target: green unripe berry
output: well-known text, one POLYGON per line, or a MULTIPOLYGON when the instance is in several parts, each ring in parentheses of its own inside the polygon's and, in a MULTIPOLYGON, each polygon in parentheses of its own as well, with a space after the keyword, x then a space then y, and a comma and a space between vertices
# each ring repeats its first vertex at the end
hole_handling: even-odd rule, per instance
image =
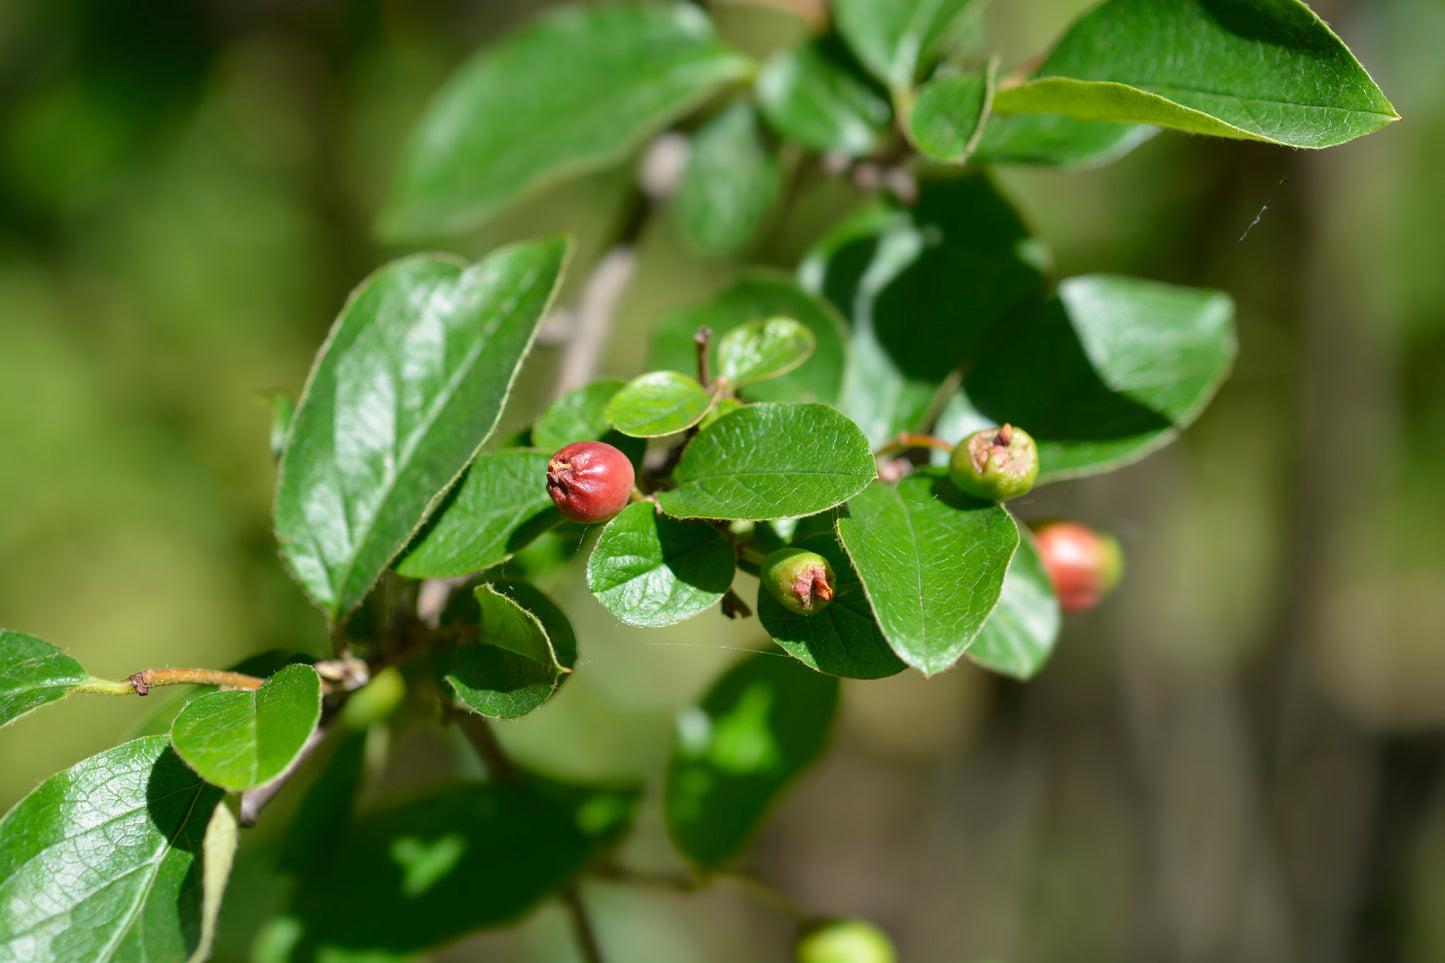
POLYGON ((863 920, 847 919, 824 924, 804 933, 795 944, 794 955, 796 963, 896 963, 896 953, 887 935, 878 928, 863 920))
POLYGON ((1005 423, 1001 428, 976 432, 955 447, 949 465, 949 479, 966 495, 985 500, 1000 501, 1024 495, 1032 488, 1039 471, 1039 458, 1036 444, 1027 432, 1005 423))
POLYGON ((809 616, 817 613, 829 604, 834 596, 836 584, 834 573, 826 558, 816 553, 797 548, 782 548, 768 555, 762 563, 759 576, 761 585, 785 607, 796 613, 809 616))

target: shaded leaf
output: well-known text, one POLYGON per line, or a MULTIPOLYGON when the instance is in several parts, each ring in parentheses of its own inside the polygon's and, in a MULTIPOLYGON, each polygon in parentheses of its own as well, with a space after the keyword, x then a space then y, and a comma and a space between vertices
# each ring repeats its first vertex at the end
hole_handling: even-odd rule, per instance
POLYGON ((175 720, 171 732, 171 742, 178 755, 207 782, 231 791, 242 791, 264 785, 283 773, 297 758, 320 720, 321 709, 321 679, 310 665, 291 665, 280 670, 255 691, 224 691, 207 694, 188 703, 175 720))
POLYGON ((773 380, 749 386, 745 393, 753 401, 816 401, 831 404, 837 401, 847 357, 846 335, 833 307, 801 288, 790 277, 755 274, 740 280, 719 296, 697 308, 664 317, 653 330, 649 366, 653 368, 696 373, 696 348, 692 338, 700 327, 708 327, 713 335, 710 354, 711 370, 718 370, 720 342, 733 330, 745 324, 780 316, 791 318, 811 330, 815 340, 815 351, 801 366, 773 380))
POLYGON ((878 79, 894 89, 903 89, 912 85, 924 60, 960 14, 969 4, 971 0, 834 0, 833 12, 838 30, 858 58, 878 79))
POLYGON ((633 788, 613 789, 562 784, 527 775, 522 781, 452 785, 360 817, 324 871, 318 871, 298 886, 289 915, 296 931, 290 960, 405 957, 456 939, 467 932, 517 919, 561 887, 594 858, 614 846, 629 829, 640 794, 633 788))
POLYGON ((1158 127, 1143 125, 1083 121, 1057 114, 1017 114, 1006 116, 991 112, 984 125, 972 159, 979 163, 1085 167, 1100 166, 1119 160, 1158 132, 1158 127))
POLYGON ((814 350, 816 341, 809 328, 789 318, 777 317, 747 323, 731 330, 722 338, 718 346, 719 375, 735 386, 742 386, 781 376, 805 363, 814 350))
POLYGON ((1107 0, 1080 19, 1056 45, 1028 83, 998 92, 994 107, 999 113, 1038 112, 1061 114, 1081 120, 1150 124, 1199 134, 1266 141, 1298 147, 1321 148, 1355 139, 1399 118, 1393 108, 1356 59, 1318 16, 1299 0, 1107 0))
POLYGON ((845 50, 826 37, 774 55, 755 81, 755 95, 762 115, 778 133, 816 151, 857 156, 873 153, 887 133, 891 111, 886 99, 852 68, 845 50))
POLYGON ((38 963, 73 963, 80 960, 131 963, 185 959, 201 946, 209 884, 215 883, 204 857, 223 858, 224 847, 205 848, 205 832, 224 793, 200 780, 172 751, 165 736, 133 740, 92 757, 44 781, 0 820, 0 959, 38 963))
POLYGON ((604 415, 611 425, 624 434, 636 437, 660 437, 684 430, 698 423, 713 405, 714 395, 691 377, 672 371, 654 371, 636 378, 616 393, 606 407, 604 415))
POLYGON ((784 173, 775 147, 765 139, 754 108, 746 102, 737 102, 713 117, 693 135, 687 163, 672 203, 674 217, 684 237, 701 254, 717 257, 729 255, 745 247, 756 235, 781 194, 784 173))
POLYGON ((559 280, 569 243, 562 238, 502 248, 470 268, 445 256, 417 255, 386 266, 362 284, 349 298, 314 366, 297 410, 281 465, 274 514, 283 556, 312 599, 335 621, 356 606, 494 428, 518 370, 559 280))
POLYGON ((502 719, 519 718, 543 704, 567 676, 577 659, 577 640, 570 622, 558 605, 532 584, 521 582, 498 582, 476 587, 474 593, 459 593, 448 607, 444 620, 447 625, 479 626, 475 641, 437 647, 436 667, 445 687, 464 705, 483 716, 502 719))
POLYGON ((909 119, 909 136, 922 154, 935 161, 951 164, 962 164, 969 158, 977 144, 988 116, 994 91, 997 59, 993 59, 982 72, 939 77, 926 82, 917 90, 909 119))
POLYGON ((790 405, 769 403, 749 405, 715 422, 691 440, 672 476, 677 488, 658 492, 659 503, 668 514, 683 517, 762 520, 814 514, 841 503, 876 477, 876 466, 866 438, 853 423, 833 408, 817 404, 790 405))
POLYGON ((883 678, 901 672, 906 666, 892 651, 877 624, 857 574, 832 533, 822 533, 795 540, 794 546, 818 553, 827 559, 835 574, 835 597, 829 605, 810 617, 788 610, 770 594, 760 588, 757 599, 757 613, 760 623, 784 650, 818 672, 850 678, 867 679, 883 678))
POLYGON ((951 667, 973 641, 998 602, 1004 578, 1020 539, 1013 519, 998 504, 972 500, 960 495, 942 476, 917 471, 894 486, 878 482, 850 500, 837 522, 838 534, 857 571, 879 625, 896 655, 927 676, 951 667))
POLYGON ((401 576, 418 579, 454 577, 480 571, 504 561, 563 520, 546 489, 546 470, 551 456, 547 451, 515 449, 478 454, 393 567, 401 576))
POLYGON ((392 240, 460 232, 482 223, 512 201, 556 179, 604 167, 618 161, 650 134, 692 109, 721 85, 744 77, 753 65, 714 39, 708 18, 686 5, 618 4, 567 8, 544 17, 466 62, 437 95, 408 141, 379 229, 392 240))
POLYGON ((198 942, 185 963, 203 963, 212 955, 221 905, 233 867, 239 842, 239 823, 236 815, 224 801, 213 809, 203 837, 202 850, 202 892, 201 929, 198 942))
POLYGON ((966 654, 970 660, 991 670, 1022 679, 1028 679, 1038 672, 1053 651, 1061 625, 1060 608, 1050 579, 1044 568, 1032 536, 1021 529, 1020 545, 1009 566, 997 606, 966 654))
POLYGON ((64 698, 91 678, 78 662, 54 646, 27 634, 0 629, 0 726, 7 725, 39 707, 64 698))
POLYGON ((555 452, 574 442, 588 440, 604 441, 624 452, 635 466, 639 465, 646 448, 646 441, 626 436, 612 428, 605 418, 605 407, 625 383, 619 380, 602 379, 574 390, 553 401, 532 426, 531 445, 546 452, 555 452))
POLYGON ((695 616, 718 602, 731 585, 735 568, 735 551, 725 535, 712 526, 658 515, 651 503, 631 505, 607 524, 590 557, 587 570, 589 588, 598 601, 625 623, 646 626, 670 625, 695 616))
POLYGON ((840 406, 878 447, 900 431, 919 429, 946 378, 957 368, 972 359, 1006 321, 1032 306, 1042 297, 1044 255, 1012 207, 987 176, 976 174, 924 182, 918 203, 910 210, 882 203, 865 210, 833 232, 808 257, 799 271, 805 287, 827 296, 841 311, 852 327, 852 357, 840 406))
POLYGON ((738 855, 780 793, 823 751, 835 713, 839 688, 838 678, 816 673, 793 660, 768 653, 756 653, 744 659, 716 681, 698 705, 685 707, 678 717, 664 793, 664 815, 669 832, 680 850, 691 860, 706 869, 738 855))
POLYGON ((978 416, 996 425, 1008 420, 1030 432, 1040 448, 1040 483, 1100 472, 1132 462, 1168 443, 1202 411, 1228 373, 1235 353, 1232 301, 1223 293, 1113 276, 1096 275, 1067 279, 1053 298, 1011 330, 1009 341, 979 361, 965 384, 966 397, 955 405, 961 418, 978 416), (1017 343, 1030 345, 1028 352, 1011 349, 1017 343))

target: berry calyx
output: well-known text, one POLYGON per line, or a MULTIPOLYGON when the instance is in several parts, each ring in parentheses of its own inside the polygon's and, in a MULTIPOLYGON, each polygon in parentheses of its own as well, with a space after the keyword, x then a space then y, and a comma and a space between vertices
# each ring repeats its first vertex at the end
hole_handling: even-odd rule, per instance
POLYGON ((1001 428, 976 432, 955 447, 949 465, 949 477, 953 484, 966 494, 976 498, 999 501, 1024 495, 1032 488, 1039 471, 1039 458, 1036 444, 1028 433, 1005 423, 1001 428))
POLYGON ((815 614, 827 606, 833 598, 836 590, 836 579, 829 563, 824 557, 816 553, 797 548, 782 548, 768 555, 760 567, 759 577, 761 585, 785 607, 796 613, 808 616, 815 614))
POLYGON ((554 454, 547 468, 547 491, 561 514, 571 521, 587 524, 605 522, 621 512, 629 503, 635 485, 635 472, 627 456, 614 446, 599 441, 581 441, 566 446, 554 454))
POLYGON ((1123 560, 1121 548, 1114 537, 1071 521, 1047 521, 1032 525, 1040 556, 1054 586, 1061 609, 1065 612, 1077 612, 1091 608, 1112 590, 1122 576, 1123 560))
POLYGON ((863 920, 845 919, 822 924, 802 934, 794 946, 795 963, 895 963, 897 956, 891 941, 881 929, 863 920))

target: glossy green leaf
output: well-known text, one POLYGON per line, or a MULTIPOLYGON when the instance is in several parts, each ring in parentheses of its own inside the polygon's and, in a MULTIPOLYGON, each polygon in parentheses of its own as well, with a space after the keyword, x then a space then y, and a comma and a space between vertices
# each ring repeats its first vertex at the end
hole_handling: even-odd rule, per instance
POLYGON ((877 474, 872 452, 862 432, 841 413, 823 404, 752 404, 714 422, 690 442, 672 476, 677 488, 658 492, 658 500, 667 514, 683 517, 762 520, 811 515, 837 505, 868 485, 877 474))
POLYGON ((921 153, 933 160, 949 164, 962 164, 970 157, 980 139, 993 97, 997 64, 995 58, 981 72, 939 77, 925 83, 917 90, 909 119, 909 136, 921 153))
POLYGON ((976 174, 924 182, 918 203, 910 210, 881 203, 865 210, 829 235, 809 256, 800 270, 804 285, 830 298, 852 325, 852 358, 840 406, 878 447, 901 431, 919 429, 944 381, 988 343, 995 330, 1042 298, 1044 255, 1014 210, 986 175, 976 174))
POLYGON ((899 658, 928 676, 951 667, 974 640, 996 606, 1010 561, 1020 541, 1015 521, 1000 506, 963 497, 941 475, 917 471, 894 486, 878 482, 850 500, 837 525, 839 536, 855 567, 882 632, 899 658))
POLYGON ((825 37, 776 54, 763 69, 755 82, 755 95, 763 117, 782 136, 817 151, 857 156, 872 153, 886 137, 891 111, 886 99, 854 70, 845 51, 825 37))
POLYGON ((1135 461, 1169 442, 1201 412, 1229 372, 1235 352, 1232 301, 1223 293, 1098 274, 1062 281, 1055 297, 1022 321, 976 365, 965 385, 964 406, 992 425, 1008 421, 1029 431, 1040 447, 1040 483, 1100 472, 1135 461))
POLYGON ((288 915, 297 952, 285 958, 296 960, 403 960, 480 928, 501 924, 521 917, 568 882, 581 868, 617 844, 629 828, 641 793, 631 788, 602 788, 562 784, 527 775, 522 781, 451 785, 361 817, 334 852, 332 861, 298 884, 288 915))
POLYGON ((833 13, 837 28, 859 60, 881 81, 896 90, 911 86, 932 49, 947 33, 949 28, 971 0, 834 0, 833 13))
POLYGON ((1017 114, 1006 116, 991 112, 985 123, 972 157, 976 163, 1076 167, 1102 166, 1120 159, 1156 134, 1160 128, 1143 125, 1082 121, 1056 114, 1017 114))
POLYGON ((999 113, 1057 113, 1082 120, 1150 124, 1199 134, 1267 141, 1296 147, 1321 148, 1355 139, 1399 118, 1394 109, 1347 48, 1318 16, 1299 0, 1107 0, 1079 20, 1056 45, 1029 83, 998 92, 994 106, 999 113))
POLYGON ((207 828, 224 793, 204 782, 173 753, 165 736, 133 740, 96 755, 44 781, 0 820, 0 959, 28 963, 145 963, 186 960, 201 945, 206 905, 217 881, 205 858, 224 858, 224 847, 205 846, 207 828))
POLYGON ((501 719, 519 718, 543 704, 564 680, 577 660, 577 640, 570 622, 555 602, 528 582, 501 582, 478 586, 473 593, 459 593, 444 615, 446 625, 478 626, 476 641, 438 647, 435 664, 444 684, 460 702, 483 716, 501 719))
POLYGON ((683 4, 614 4, 567 8, 545 16, 465 63, 435 98, 407 143, 379 229, 392 240, 463 231, 478 225, 521 196, 558 179, 618 162, 646 137, 692 109, 722 85, 745 77, 753 69, 750 61, 717 42, 705 14, 683 4))
POLYGON ((736 553, 724 534, 710 525, 660 516, 651 504, 633 504, 607 524, 592 553, 587 568, 589 588, 602 605, 624 622, 644 626, 670 625, 694 617, 717 603, 732 584, 736 553))
POLYGON ((745 102, 735 103, 712 118, 693 135, 687 162, 673 202, 673 215, 682 234, 699 253, 719 258, 740 251, 755 237, 780 196, 783 183, 783 169, 775 146, 765 137, 753 107, 745 102))
POLYGON ((611 399, 604 412, 607 421, 621 433, 635 437, 659 437, 679 432, 697 424, 712 406, 715 399, 714 394, 689 376, 669 371, 654 371, 639 377, 630 382, 611 399))
POLYGON ((30 635, 0 629, 0 726, 7 725, 39 707, 64 698, 91 678, 78 662, 54 646, 30 635))
POLYGON ((766 401, 816 401, 831 404, 838 399, 847 358, 846 334, 832 306, 802 289, 790 278, 756 273, 741 280, 719 296, 697 308, 667 316, 653 329, 649 367, 691 373, 696 372, 696 347, 692 338, 701 326, 712 331, 711 368, 718 371, 720 342, 733 330, 745 324, 779 316, 791 318, 808 328, 816 341, 813 354, 801 366, 773 380, 748 386, 744 393, 748 399, 766 401))
POLYGON ((735 386, 742 386, 781 376, 805 363, 814 351, 816 342, 810 329, 798 322, 786 317, 778 317, 747 323, 731 330, 722 338, 718 346, 719 375, 735 386))
POLYGON ((646 448, 646 440, 626 436, 612 428, 605 418, 605 407, 625 384, 621 380, 602 379, 567 393, 550 404, 534 424, 531 431, 532 446, 547 452, 555 452, 574 442, 588 440, 604 441, 622 450, 635 465, 639 465, 646 448))
POLYGON ((319 722, 321 711, 321 679, 310 665, 291 665, 280 670, 255 691, 221 691, 202 696, 186 705, 171 728, 171 740, 177 754, 207 782, 231 791, 241 791, 264 785, 283 773, 298 757, 319 722))
POLYGON ((281 465, 274 515, 283 556, 314 601, 336 622, 360 601, 492 431, 559 280, 569 243, 563 238, 502 248, 471 267, 447 257, 420 254, 386 266, 363 283, 348 300, 315 364, 295 416, 281 465))
POLYGON ((788 658, 765 652, 750 655, 718 679, 698 704, 684 708, 678 716, 664 792, 664 818, 674 842, 689 859, 707 869, 738 855, 781 792, 823 752, 836 710, 839 688, 838 678, 817 673, 788 658))
POLYGON ((966 654, 970 660, 994 671, 1021 679, 1029 679, 1040 670, 1053 651, 1061 626, 1061 613, 1054 590, 1031 535, 1021 528, 1019 547, 1009 566, 997 606, 966 654))
POLYGON ((393 568, 407 578, 438 578, 459 576, 483 570, 506 560, 562 520, 546 490, 546 470, 551 456, 548 451, 513 449, 480 454, 470 463, 459 483, 452 488, 393 568))
POLYGON ((795 540, 793 545, 825 556, 833 570, 836 581, 834 598, 828 606, 810 617, 788 610, 761 586, 757 598, 757 615, 762 626, 783 649, 813 669, 827 674, 860 679, 882 678, 902 671, 906 666, 892 651, 877 624, 858 577, 849 559, 831 533, 822 533, 795 540))

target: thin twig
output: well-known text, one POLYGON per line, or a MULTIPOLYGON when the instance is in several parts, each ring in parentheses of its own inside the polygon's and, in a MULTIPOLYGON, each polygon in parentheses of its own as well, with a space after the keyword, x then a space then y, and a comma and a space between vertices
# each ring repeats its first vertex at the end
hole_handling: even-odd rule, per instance
POLYGON ((159 686, 191 684, 209 684, 231 689, 256 690, 266 681, 257 677, 235 672, 205 669, 148 669, 130 675, 129 681, 136 694, 146 696, 151 688, 159 686))
POLYGON ((483 764, 492 780, 507 781, 515 779, 519 774, 515 766, 506 754, 489 722, 480 716, 447 704, 445 711, 450 721, 457 725, 483 764))
POLYGON ((712 383, 709 362, 709 355, 712 339, 712 331, 708 326, 703 326, 698 329, 693 338, 696 350, 699 381, 705 389, 710 387, 712 383))
POLYGON ((331 722, 338 713, 334 710, 308 737, 301 750, 286 769, 274 779, 264 785, 242 792, 239 803, 239 822, 242 827, 249 828, 255 825, 262 811, 275 797, 326 736, 329 731, 331 722))
POLYGON ((594 925, 583 901, 577 884, 573 883, 562 891, 562 900, 569 913, 573 929, 583 960, 587 963, 605 963, 605 957, 594 925))

